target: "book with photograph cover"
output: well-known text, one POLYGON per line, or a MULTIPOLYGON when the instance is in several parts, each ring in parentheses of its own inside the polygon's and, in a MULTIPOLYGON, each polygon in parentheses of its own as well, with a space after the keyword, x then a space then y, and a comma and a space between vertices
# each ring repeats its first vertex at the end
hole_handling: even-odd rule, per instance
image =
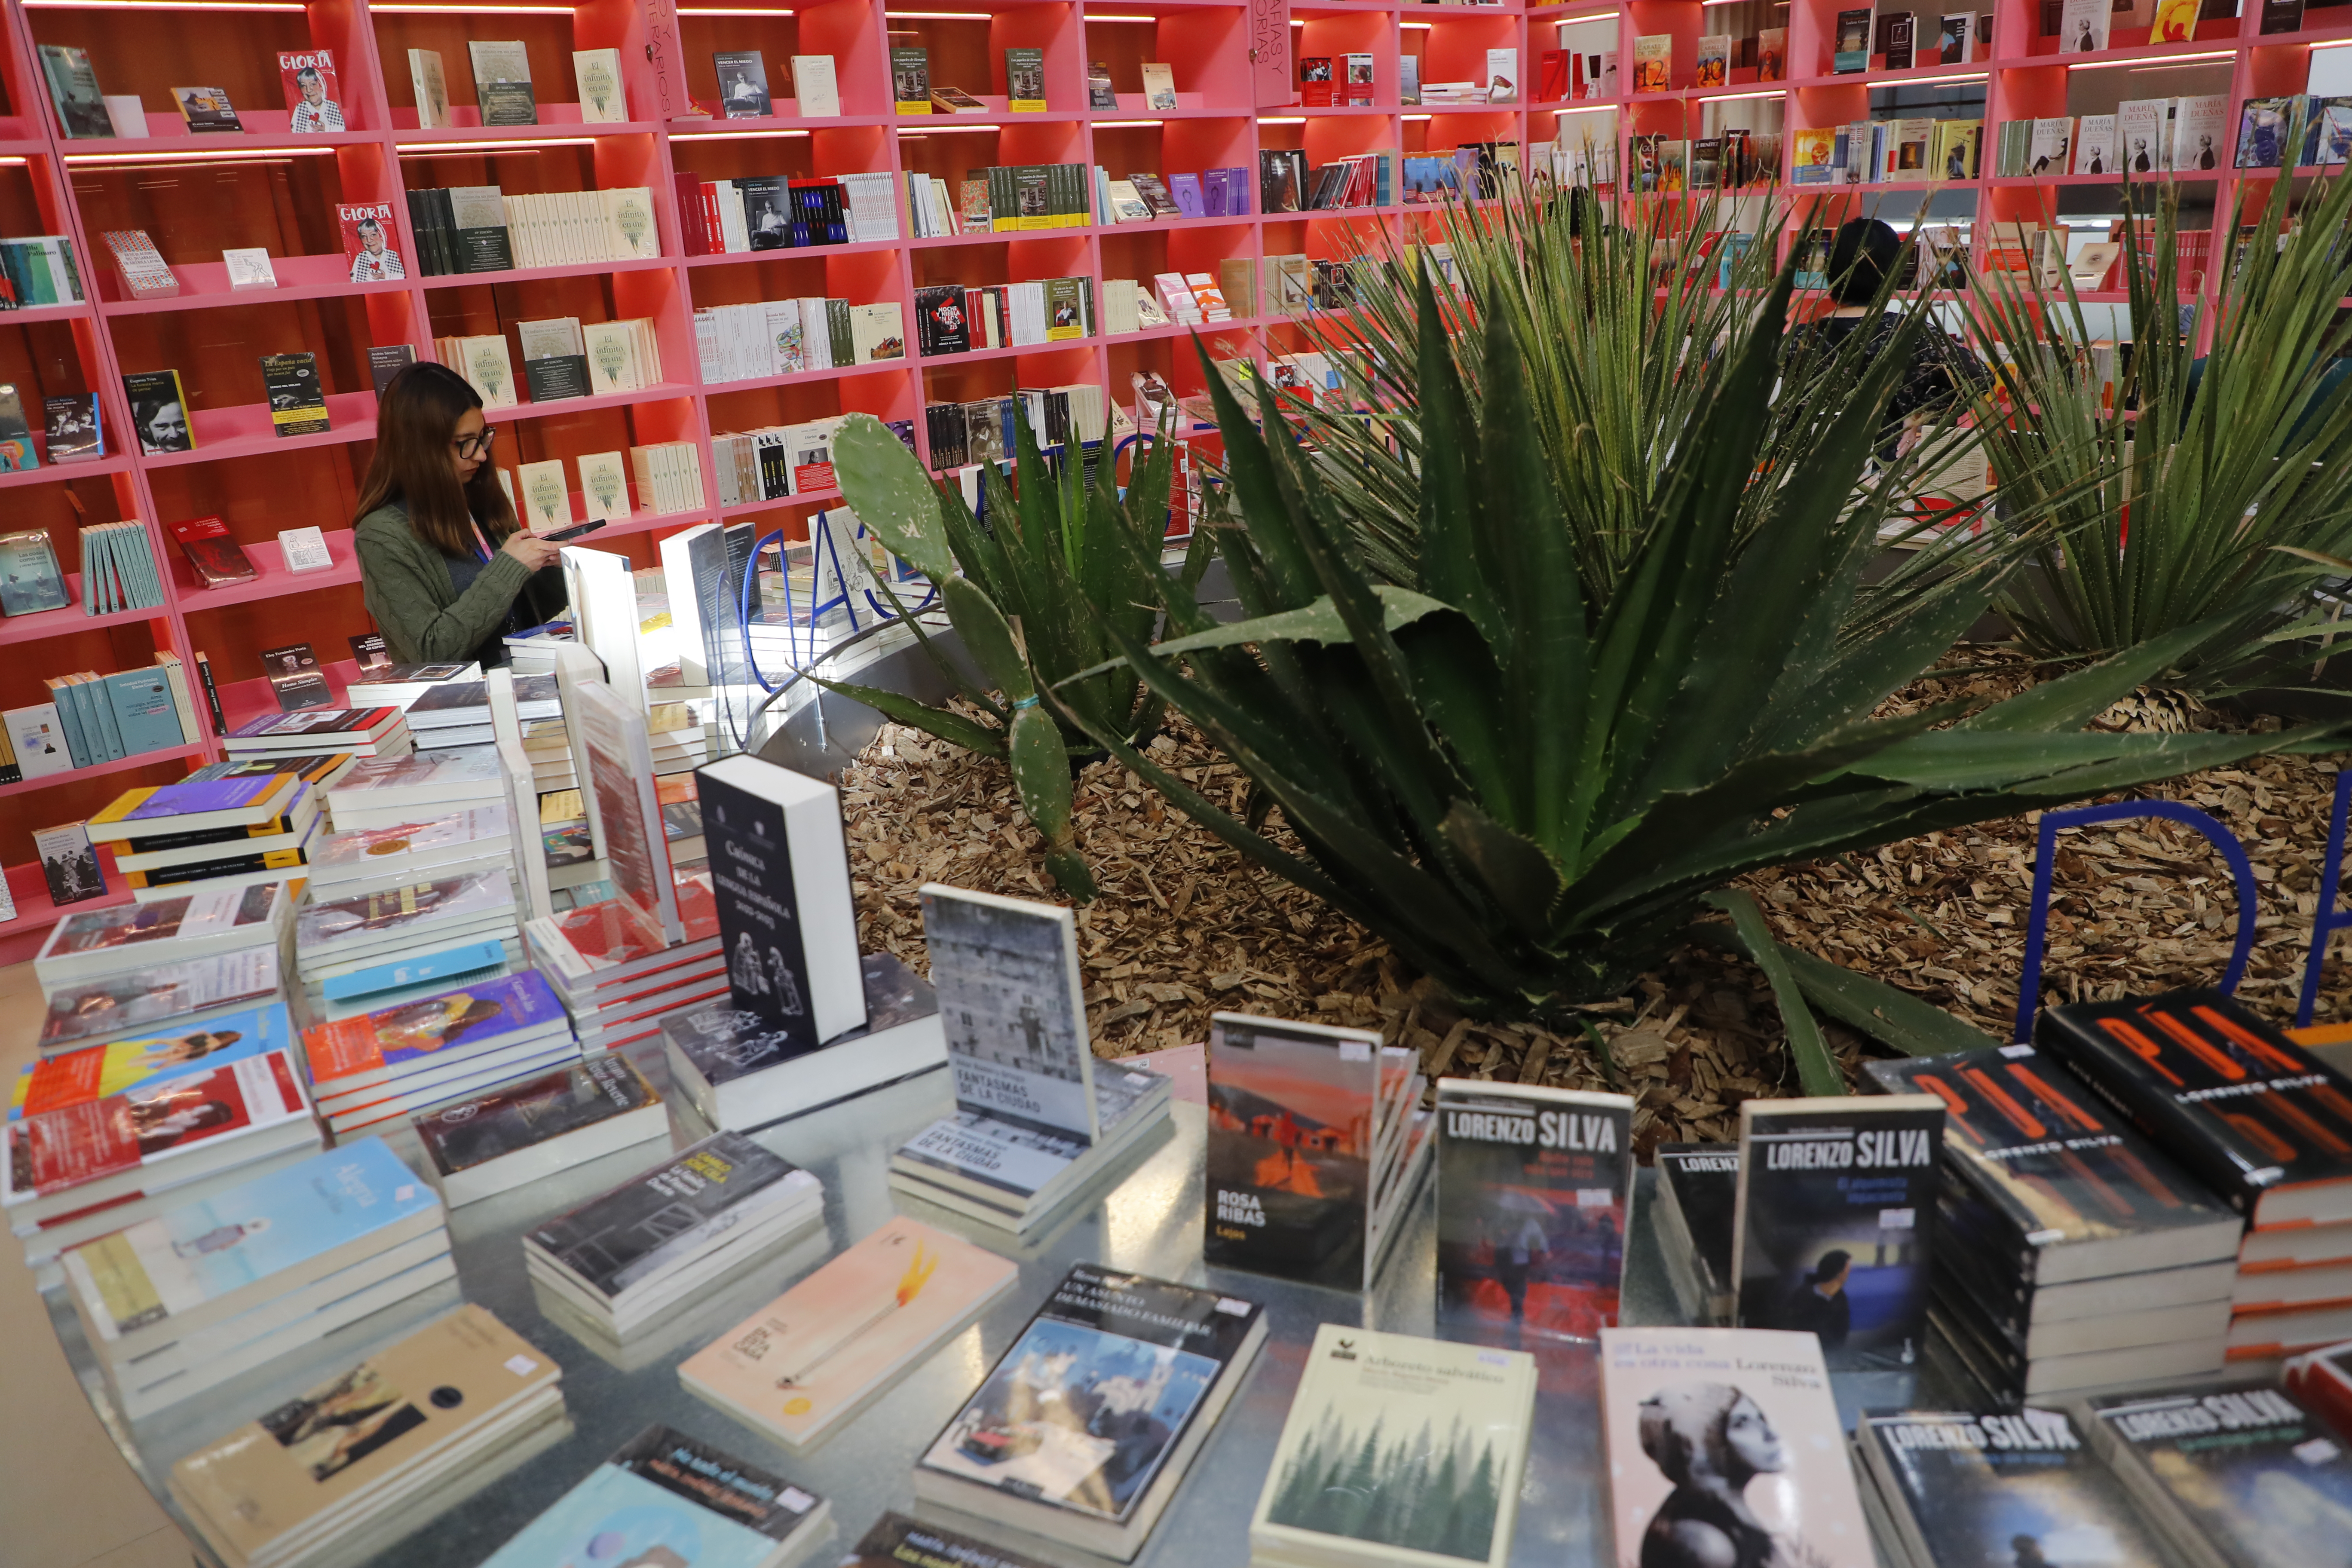
POLYGON ((707 1248, 740 1226, 750 1226, 766 1211, 814 1201, 821 1190, 815 1176, 740 1135, 723 1131, 688 1147, 619 1185, 531 1228, 526 1244, 591 1289, 608 1299, 707 1248))
POLYGON ((831 785, 746 753, 707 765, 696 774, 732 1004, 805 1052, 866 1022, 838 795, 831 785))
POLYGON ((1379 1033, 1222 1013, 1213 1016, 1207 1049, 1208 1110, 1203 1258, 1212 1267, 1234 1268, 1359 1289, 1366 1286, 1370 1251, 1374 1146, 1381 1133, 1381 1037, 1379 1033))
POLYGON ((1733 1271, 1740 1327, 1815 1332, 1830 1365, 1843 1369, 1911 1367, 1924 1347, 1945 1104, 1931 1094, 1748 1101, 1741 1105, 1739 1182, 1735 1222, 1733 1271))
POLYGON ((1451 1079, 1439 1081, 1437 1104, 1438 1278, 1441 1304, 1484 1323, 1585 1337, 1618 1321, 1632 1205, 1633 1101, 1626 1096, 1451 1079))
POLYGON ((398 889, 323 899, 304 905, 296 921, 297 950, 311 953, 340 946, 378 945, 406 931, 488 919, 513 909, 512 891, 506 870, 500 869, 419 881, 398 889))
POLYGON ((46 397, 44 401, 45 427, 47 459, 52 465, 95 459, 105 456, 100 411, 95 393, 46 397))
POLYGON ((103 896, 109 889, 85 823, 78 822, 33 830, 32 839, 53 904, 61 906, 103 896))
POLYGON ((910 1218, 896 1215, 681 1363, 677 1374, 686 1390, 794 1450, 812 1445, 892 1385, 900 1375, 969 1324, 1018 1281, 1018 1267, 1003 1258, 910 1218))
POLYGON ((306 642, 262 651, 258 658, 282 713, 330 707, 334 698, 313 647, 306 642))
POLYGON ((221 518, 215 516, 174 521, 165 529, 181 547, 202 587, 209 588, 257 580, 258 572, 221 518))
POLYGON ((2095 52, 2107 47, 2113 9, 2109 0, 2063 0, 2060 9, 2059 53, 2095 52))
POLYGON ((888 53, 895 110, 902 115, 931 113, 931 93, 928 50, 922 47, 893 46, 888 53))
POLYGON ((1259 1302, 1082 1263, 1067 1273, 983 1382, 916 1462, 916 1497, 1126 1561, 1134 1557, 1266 1335, 1259 1302))
POLYGON ((1814 1334, 1741 1329, 1622 1327, 1601 1330, 1600 1407, 1607 1465, 1606 1503, 1621 1562, 1805 1563, 1817 1568, 1876 1568, 1871 1535, 1857 1493, 1844 1429, 1814 1334))
POLYGON ((190 451, 194 444, 179 373, 175 370, 128 373, 123 375, 124 390, 142 454, 151 456, 190 451))
POLYGON ((38 1043, 46 1054, 96 1047, 112 1041, 139 1039, 142 1031, 154 1030, 157 1038, 183 1039, 221 1018, 271 1000, 278 990, 278 964, 275 949, 261 948, 205 959, 148 966, 137 973, 66 983, 51 987, 38 1043))
POLYGON ((340 132, 347 129, 337 71, 331 52, 323 48, 296 52, 280 51, 278 56, 278 69, 289 117, 289 130, 294 135, 340 132))
POLYGON ((1916 1568, 1976 1568, 1990 1563, 2095 1562, 2110 1568, 2164 1568, 2168 1559, 2123 1489, 2063 1411, 2028 1407, 2013 1413, 1924 1410, 1866 1414, 1860 1418, 1853 1440, 1887 1507, 1899 1542, 1916 1568))
POLYGON ((2352 1521, 2352 1463, 2340 1435, 2284 1392, 2266 1387, 2210 1387, 2156 1394, 2103 1394, 2087 1400, 2086 1436, 2154 1526, 2199 1568, 2323 1568, 2333 1557, 2326 1543, 2352 1521))
MULTIPOLYGON (((324 1094, 341 1093, 345 1080, 387 1079, 409 1069, 428 1066, 446 1053, 484 1054, 513 1042, 553 1035, 568 1035, 568 1017, 546 979, 534 968, 473 983, 433 996, 317 1026, 305 1033, 303 1043, 311 1081, 324 1094)), ((304 910, 304 918, 334 905, 304 910)))
POLYGON ((1013 111, 1042 112, 1047 109, 1045 55, 1042 49, 1031 47, 1009 47, 1004 50, 1009 109, 1013 111))
MULTIPOLYGON (((13 383, 0 383, 0 473, 27 472, 39 467, 39 458, 32 438, 32 429, 18 386, 13 383)), ((5 274, 0 274, 0 291, 6 288, 5 274)), ((5 303, 0 303, 0 309, 9 308, 5 303)))
POLYGON ((100 86, 87 51, 79 47, 46 44, 37 47, 43 73, 60 128, 68 139, 113 138, 115 133, 100 86))
POLYGON ((280 437, 323 433, 331 427, 327 403, 314 353, 304 352, 259 356, 274 435, 280 437))
MULTIPOLYGON (((110 1041, 57 1054, 23 1068, 13 1089, 6 1116, 9 1120, 100 1100, 153 1080, 164 1079, 289 1047, 296 1043, 284 1005, 270 1003, 151 1033, 141 1033, 119 1009, 110 1041)), ((108 991, 130 990, 136 1000, 153 996, 154 972, 133 978, 103 983, 108 991)), ((85 997, 98 987, 76 987, 85 997)), ((57 1004, 53 1001, 49 1017, 57 1017, 57 1004)), ((194 966, 172 966, 179 972, 194 966)))
POLYGON ((1088 108, 1097 110, 1115 110, 1119 106, 1109 67, 1106 63, 1097 61, 1089 63, 1087 75, 1088 93, 1088 108))
POLYGON ((175 87, 169 89, 191 135, 213 133, 238 133, 244 130, 225 89, 215 87, 175 87))
MULTIPOLYGON (((396 244, 397 235, 391 203, 337 205, 336 216, 351 282, 373 282, 400 279, 406 276, 405 265, 396 244)), ((371 365, 375 366, 375 350, 371 349, 371 365)), ((403 363, 414 358, 413 348, 403 363)))
POLYGON ((919 889, 925 933, 959 1107, 1051 1132, 1084 1147, 1097 1138, 1092 1058, 1076 942, 1074 916, 1068 908, 930 883, 919 889))
POLYGON ((1536 1365, 1530 1354, 1324 1322, 1318 1328, 1252 1518, 1251 1546, 1276 1561, 1479 1564, 1497 1568, 1508 1563, 1534 1415, 1536 1365), (1430 1508, 1424 1500, 1442 1492, 1450 1506, 1430 1508))
POLYGON ((1866 6, 1836 12, 1833 34, 1832 71, 1840 75, 1867 71, 1870 66, 1874 10, 1866 6))
POLYGON ((41 529, 0 534, 0 614, 13 616, 67 607, 72 602, 63 575, 60 571, 48 533, 41 529))
POLYGON ((712 56, 722 114, 726 119, 760 118, 772 115, 773 108, 762 57, 759 50, 717 52, 712 56))
POLYGON ((1140 75, 1147 109, 1157 113, 1179 109, 1179 99, 1173 84, 1172 68, 1166 63, 1148 62, 1140 66, 1140 75))
MULTIPOLYGON (((231 1061, 133 1087, 116 1094, 9 1121, 0 1203, 24 1211, 17 1224, 58 1217, 136 1189, 142 1173, 236 1142, 257 1144, 252 1159, 299 1142, 303 1132, 314 1146, 318 1133, 288 1050, 250 1059, 231 1061)), ((214 1166, 233 1163, 214 1155, 214 1166)))
POLYGON ((825 1531, 831 1503, 811 1490, 702 1440, 656 1423, 626 1444, 486 1560, 480 1568, 543 1568, 574 1563, 590 1568, 765 1568, 793 1558, 825 1531))
POLYGON ((954 1564, 956 1568, 1048 1568, 1037 1559, 895 1511, 885 1513, 866 1534, 839 1568, 925 1568, 930 1564, 954 1564))
POLYGON ((607 1053, 519 1083, 510 1083, 415 1118, 415 1131, 433 1168, 428 1172, 452 1205, 472 1201, 610 1151, 668 1136, 668 1122, 661 1097, 625 1057, 607 1053))

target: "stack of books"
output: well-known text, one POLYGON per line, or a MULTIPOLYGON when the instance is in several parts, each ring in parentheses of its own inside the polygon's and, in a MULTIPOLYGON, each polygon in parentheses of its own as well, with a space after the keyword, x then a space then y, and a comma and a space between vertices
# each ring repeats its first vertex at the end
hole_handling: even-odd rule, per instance
POLYGON ((927 945, 957 1099, 956 1114, 933 1123, 892 1155, 889 1179, 894 1188, 1006 1230, 1027 1234, 1110 1173, 1119 1154, 1168 1120, 1171 1083, 1157 1072, 1097 1063, 1090 1048, 1070 909, 931 884, 920 889, 927 945), (1017 989, 1004 984, 1008 972, 1024 976, 1017 989))
POLYGON ((203 1197, 320 1148, 320 1131, 302 1089, 294 1050, 283 1048, 134 1084, 115 1092, 16 1119, 6 1124, 7 1162, 0 1173, 0 1208, 36 1266, 50 1260, 64 1248, 154 1217, 169 1206, 203 1197))
POLYGON ((122 1025, 102 1035, 79 1039, 67 1048, 47 1048, 41 1058, 20 1069, 8 1099, 5 1118, 10 1121, 89 1102, 142 1086, 291 1047, 297 1043, 288 1011, 273 991, 240 1007, 211 1010, 202 1019, 173 1017, 155 1028, 122 1025))
POLYGON ((418 752, 493 743, 495 737, 485 682, 477 680, 443 682, 431 687, 404 707, 404 717, 418 752))
POLYGON ((414 1120, 428 1161, 425 1173, 451 1208, 462 1206, 614 1152, 669 1137, 667 1113, 661 1098, 625 1058, 608 1054, 452 1102, 414 1120))
POLYGON ((386 665, 367 671, 368 679, 346 684, 345 700, 357 707, 392 706, 404 709, 433 688, 445 683, 476 681, 483 679, 479 664, 472 661, 435 661, 386 665))
POLYGON ((272 882, 247 888, 202 889, 156 901, 71 911, 58 919, 34 961, 36 976, 47 999, 70 984, 131 974, 218 955, 279 947, 291 923, 296 900, 291 892, 272 882))
POLYGON ((530 959, 552 984, 572 1016, 585 1050, 611 1049, 659 1034, 662 1015, 725 994, 729 982, 708 870, 672 873, 687 940, 668 944, 657 926, 630 904, 611 899, 525 922, 524 938, 530 959))
POLYGON ((259 716, 237 726, 223 738, 224 750, 232 760, 283 757, 324 752, 369 756, 398 756, 410 751, 412 741, 400 710, 392 706, 361 710, 310 709, 259 716))
POLYGON ((749 1131, 945 1064, 946 1053, 936 994, 892 954, 862 954, 859 964, 866 1002, 866 1023, 814 1047, 736 1005, 720 973, 714 998, 657 1014, 672 1084, 713 1127, 749 1131))
MULTIPOLYGON (((2352 1336, 2352 1081, 2254 1014, 2219 991, 2190 990, 2149 998, 2046 1009, 2036 1028, 2036 1044, 2081 1075, 2246 1222, 2227 1331, 2227 1354, 2231 1374, 2274 1375, 2284 1358, 2352 1336)), ((2129 1375, 2154 1375, 2143 1361, 2129 1375)))
POLYGON ((323 835, 310 847, 308 893, 314 900, 327 900, 435 878, 507 870, 516 845, 508 806, 500 801, 412 819, 383 827, 358 828, 323 835))
POLYGON ((380 1140, 368 1138, 194 1200, 176 1202, 150 1218, 65 1251, 62 1263, 77 1315, 120 1412, 135 1420, 208 1389, 369 1314, 456 1277, 440 1202, 380 1140))
POLYGON ((306 862, 319 835, 320 790, 296 773, 271 773, 131 789, 92 816, 87 826, 91 842, 114 844, 115 862, 140 902, 152 902, 186 893, 194 884, 215 889, 298 881, 307 877, 306 862))
POLYGON ((295 922, 295 949, 305 997, 313 1004, 349 1000, 419 984, 439 973, 472 973, 499 963, 520 964, 516 903, 510 873, 498 868, 446 876, 386 889, 321 898, 303 907, 295 922))
POLYGON ((275 946, 260 946, 204 958, 152 965, 133 973, 111 974, 63 984, 50 990, 37 1043, 44 1058, 98 1047, 169 1026, 186 1031, 256 1007, 281 997, 279 954, 275 946))
POLYGON ((621 1339, 823 1218, 823 1188, 817 1178, 737 1133, 720 1131, 613 1189, 531 1229, 523 1239, 527 1268, 532 1281, 614 1339, 621 1339))
POLYGON ((645 1565, 688 1563, 669 1543, 691 1543, 698 1562, 752 1568, 782 1568, 826 1533, 831 1504, 818 1494, 709 1444, 656 1423, 638 1435, 487 1560, 482 1568, 540 1568, 573 1560, 584 1542, 592 1562, 604 1555, 645 1565))
POLYGON ((215 1553, 246 1568, 304 1568, 388 1545, 570 1434, 556 1363, 481 1307, 469 1304, 394 1343, 374 1356, 177 1461, 168 1480, 172 1499, 215 1553))
POLYGON ((324 1024, 307 1031, 303 1044, 319 1110, 339 1138, 544 1073, 579 1058, 579 1048, 560 1004, 539 973, 527 969, 369 1013, 324 1024))
POLYGON ((711 727, 697 719, 693 703, 654 701, 648 715, 648 744, 656 775, 689 774, 711 760, 711 727))
POLYGON ((1870 1077, 1890 1093, 1934 1093, 1947 1107, 1931 1287, 1937 1343, 1932 1348, 1996 1398, 2044 1397, 2129 1381, 2216 1374, 2222 1368, 2241 1225, 2237 1217, 2119 1119, 2066 1068, 2025 1047, 2002 1052, 1869 1062, 1870 1077))
POLYGON ((505 781, 494 752, 468 752, 362 759, 327 790, 326 804, 331 827, 337 832, 394 827, 456 811, 502 803, 507 799, 505 781))
POLYGON ((2339 1520, 2352 1504, 2352 1456, 2342 1448, 2342 1428, 2332 1413, 2274 1388, 2205 1384, 2191 1389, 2096 1397, 2079 1415, 2090 1446, 2111 1467, 2125 1496, 2180 1560, 2201 1568, 2289 1563, 2308 1553, 2322 1510, 2339 1520))

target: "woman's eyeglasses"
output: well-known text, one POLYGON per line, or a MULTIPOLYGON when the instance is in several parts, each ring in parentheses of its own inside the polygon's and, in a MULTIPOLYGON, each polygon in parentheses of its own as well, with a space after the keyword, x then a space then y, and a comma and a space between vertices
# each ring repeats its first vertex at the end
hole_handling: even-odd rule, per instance
POLYGON ((496 427, 488 427, 472 436, 457 437, 453 443, 453 448, 460 458, 471 459, 486 456, 491 448, 497 436, 496 427))

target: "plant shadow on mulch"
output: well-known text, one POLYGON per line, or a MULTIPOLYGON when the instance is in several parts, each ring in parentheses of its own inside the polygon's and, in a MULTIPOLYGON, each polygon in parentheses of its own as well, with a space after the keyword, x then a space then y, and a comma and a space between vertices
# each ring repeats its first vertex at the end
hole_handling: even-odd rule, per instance
MULTIPOLYGON (((1681 948, 1618 1001, 1586 1010, 1607 1059, 1587 1036, 1469 1020, 1355 922, 1254 865, 1196 826, 1119 764, 1088 766, 1076 783, 1076 828, 1103 894, 1076 911, 1088 1022, 1097 1055, 1111 1058, 1203 1040, 1212 1011, 1228 1010, 1370 1027, 1419 1051, 1424 1072, 1635 1094, 1635 1148, 1645 1159, 1658 1142, 1735 1139, 1741 1100, 1799 1093, 1775 1000, 1759 970, 1704 948, 1681 948)), ((1897 842, 1871 853, 1771 869, 1745 879, 1782 940, 1909 991, 2005 1039, 2016 1005, 2038 817, 2017 817, 1897 842)), ((917 889, 926 881, 1067 903, 1038 862, 1039 837, 1020 813, 1004 766, 889 724, 840 779, 862 950, 887 950, 927 973, 917 889)), ((2120 822, 2062 836, 2044 974, 2044 999, 2101 998, 2219 983, 2235 934, 2235 900, 2226 865, 2200 836, 2168 821, 2120 822)), ((2192 774, 2137 794, 2191 802, 2222 820, 2246 845, 2258 883, 2257 944, 2240 995, 2275 1021, 2291 1022, 2310 932, 2336 761, 2294 756, 2192 774)), ((1885 712, 1964 696, 1990 701, 2032 683, 2032 667, 2002 649, 1963 648, 1887 703, 1885 712)), ((1238 811, 1247 781, 1180 722, 1153 743, 1158 759, 1211 797, 1238 811)), ((2223 729, 2237 721, 2191 702, 2147 695, 2117 703, 2100 722, 2133 729, 2223 729)), ((2330 964, 2316 1017, 2352 1018, 2352 965, 2330 964)), ((1851 1083, 1877 1045, 1826 1019, 1822 1026, 1851 1083)))

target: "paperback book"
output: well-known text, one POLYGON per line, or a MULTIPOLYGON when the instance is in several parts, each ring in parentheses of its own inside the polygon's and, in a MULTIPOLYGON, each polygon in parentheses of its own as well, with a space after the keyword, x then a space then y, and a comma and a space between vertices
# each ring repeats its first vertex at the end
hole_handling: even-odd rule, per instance
POLYGON ((273 948, 262 947, 206 959, 152 965, 135 973, 110 975, 52 987, 40 1033, 40 1048, 47 1054, 94 1047, 152 1032, 158 1038, 181 1037, 223 1017, 254 1008, 277 997, 279 985, 278 956, 273 948))
POLYGON ((550 1568, 552 1564, 635 1565, 638 1568, 770 1568, 793 1558, 824 1531, 830 1502, 797 1484, 698 1438, 656 1423, 630 1441, 488 1559, 482 1568, 550 1568))
POLYGON ((743 752, 700 768, 696 774, 733 1007, 758 1016, 762 1026, 803 1052, 867 1022, 856 943, 856 927, 838 795, 831 785, 743 752))
POLYGON ((347 129, 337 71, 331 52, 322 49, 295 52, 281 51, 278 56, 278 69, 289 118, 289 131, 293 135, 341 132, 347 129))
POLYGON ((668 1136, 668 1121, 660 1097, 625 1057, 611 1053, 416 1117, 415 1128, 431 1165, 426 1173, 453 1208, 615 1151, 668 1136))
POLYGON ((1888 1508, 1897 1539, 1916 1568, 1975 1568, 1989 1562, 2048 1561, 2074 1542, 2097 1542, 2099 1562, 2118 1568, 2164 1568, 2167 1559, 2124 1491, 2062 1411, 2027 1407, 2016 1412, 1921 1411, 1864 1415, 1856 1427, 1855 1443, 1888 1508))
MULTIPOLYGON (((287 1048, 295 1043, 285 1006, 273 1003, 232 1012, 202 1023, 152 1034, 128 1033, 108 1043, 55 1055, 23 1068, 13 1089, 7 1112, 8 1120, 95 1101, 145 1085, 287 1048)), ((151 977, 143 975, 130 984, 146 985, 151 977)))
POLYGON ((2352 1517, 2352 1462, 2339 1435, 2285 1393, 2269 1387, 2213 1387, 2153 1395, 2121 1394, 2091 1397, 2084 1416, 2089 1440, 2111 1467, 2127 1494, 2181 1557, 2201 1568, 2322 1568, 2331 1556, 2326 1543, 2352 1517))

